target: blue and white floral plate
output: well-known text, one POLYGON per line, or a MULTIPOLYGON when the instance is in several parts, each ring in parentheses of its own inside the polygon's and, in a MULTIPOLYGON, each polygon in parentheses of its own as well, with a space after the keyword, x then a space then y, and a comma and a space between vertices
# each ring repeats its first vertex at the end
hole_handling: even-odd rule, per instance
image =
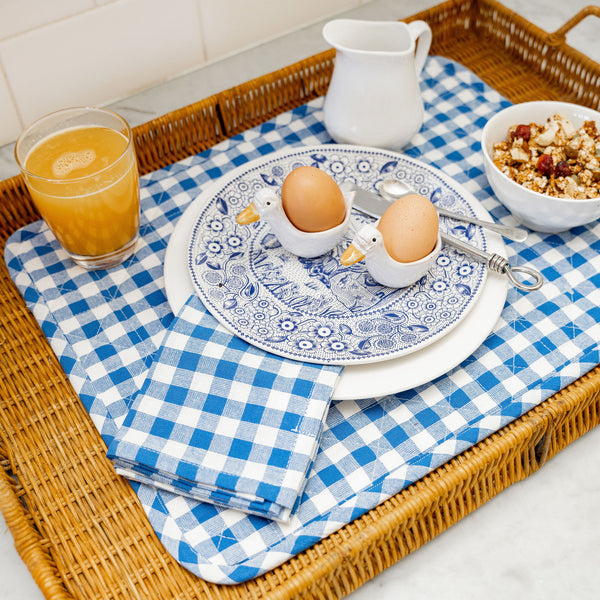
MULTIPOLYGON (((448 208, 474 215, 475 198, 444 174, 416 160, 385 150, 332 144, 288 149, 250 162, 239 167, 220 179, 195 202, 202 203, 189 238, 187 264, 194 289, 208 309, 224 326, 249 343, 281 356, 315 363, 349 365, 385 361, 415 352, 441 339, 464 319, 480 297, 486 280, 485 266, 446 246, 428 275, 408 288, 392 289, 377 284, 369 275, 363 262, 348 268, 339 264, 339 257, 351 240, 352 230, 340 245, 326 255, 313 259, 301 259, 283 249, 264 221, 241 227, 235 222, 236 215, 251 202, 255 192, 262 187, 271 186, 278 191, 287 174, 300 165, 313 165, 325 170, 339 183, 351 180, 372 191, 383 178, 392 177, 405 181, 419 193, 448 208)), ((444 222, 440 226, 487 250, 486 234, 478 227, 444 222)), ((367 218, 355 212, 352 223, 357 227, 367 218)))

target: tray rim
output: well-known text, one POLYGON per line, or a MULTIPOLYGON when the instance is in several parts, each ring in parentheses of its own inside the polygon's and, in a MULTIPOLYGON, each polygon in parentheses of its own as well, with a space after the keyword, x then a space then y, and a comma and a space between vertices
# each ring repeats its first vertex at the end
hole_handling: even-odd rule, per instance
MULTIPOLYGON (((325 591, 333 597, 344 595, 424 543, 454 522, 451 515, 424 534, 413 529, 415 519, 425 519, 433 506, 444 501, 449 511, 457 510, 460 518, 509 485, 526 477, 541 467, 546 460, 600 421, 600 366, 596 368, 531 411, 368 513, 277 569, 260 577, 260 582, 233 588, 200 584, 197 593, 220 593, 225 597, 237 598, 251 590, 254 595, 263 597, 274 590, 288 598, 302 592, 306 598, 329 581, 325 591), (509 482, 502 479, 501 468, 510 470, 509 482), (363 566, 372 554, 377 554, 375 564, 363 566), (478 476, 483 478, 473 494, 474 481, 478 476)), ((52 555, 48 535, 45 539, 40 532, 44 524, 22 502, 36 485, 22 481, 19 485, 14 477, 19 477, 19 462, 6 442, 0 453, 3 461, 0 479, 0 508, 13 535, 17 549, 46 598, 73 598, 58 567, 58 561, 52 555)), ((181 117, 196 115, 213 117, 211 125, 201 130, 194 145, 186 146, 185 151, 192 153, 206 148, 254 124, 256 119, 266 120, 274 114, 250 115, 246 121, 237 120, 232 104, 238 103, 258 81, 270 83, 274 81, 265 76, 206 99, 136 128, 136 146, 144 143, 157 131, 181 117)), ((549 46, 591 65, 600 74, 600 66, 566 44, 563 37, 543 32, 493 0, 451 0, 405 20, 437 16, 448 10, 476 5, 485 10, 499 10, 519 24, 540 31, 549 46)), ((22 206, 11 207, 14 223, 8 224, 8 229, 34 214, 19 176, 0 183, 0 195, 16 195, 24 200, 22 206)), ((326 63, 334 57, 330 50, 275 72, 293 82, 296 73, 303 68, 327 70, 326 63)), ((0 290, 15 313, 23 314, 32 332, 37 326, 14 287, 0 290)), ((324 93, 326 77, 321 82, 304 83, 300 104, 324 93)), ((174 143, 174 148, 165 150, 164 161, 174 162, 183 150, 174 143)), ((40 343, 42 353, 51 361, 53 354, 42 336, 40 343)), ((142 173, 159 167, 140 164, 142 173)), ((10 441, 2 426, 0 436, 3 442, 10 441)), ((291 106, 284 100, 277 109, 288 110, 291 106)), ((97 433, 94 441, 95 447, 104 447, 97 433)), ((85 434, 94 437, 95 429, 89 427, 85 434)), ((159 556, 158 565, 164 568, 166 563, 159 556)), ((600 15, 600 9, 586 13, 600 15)))

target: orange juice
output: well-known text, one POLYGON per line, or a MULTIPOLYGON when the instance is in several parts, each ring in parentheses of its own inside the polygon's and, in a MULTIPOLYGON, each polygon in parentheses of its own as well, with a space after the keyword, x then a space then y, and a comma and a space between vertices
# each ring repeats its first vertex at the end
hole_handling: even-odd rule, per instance
POLYGON ((136 238, 139 225, 139 185, 136 161, 131 141, 121 131, 101 126, 77 126, 53 133, 37 142, 29 151, 24 161, 24 175, 33 200, 44 219, 60 243, 70 254, 82 257, 98 257, 115 252, 136 238))

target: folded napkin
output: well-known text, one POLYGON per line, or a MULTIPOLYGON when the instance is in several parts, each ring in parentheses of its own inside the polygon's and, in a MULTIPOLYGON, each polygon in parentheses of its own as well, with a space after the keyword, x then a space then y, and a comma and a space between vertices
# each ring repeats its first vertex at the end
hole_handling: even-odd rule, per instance
POLYGON ((304 487, 306 477, 317 450, 332 391, 342 367, 317 365, 284 359, 254 347, 230 333, 210 315, 198 297, 193 295, 188 300, 167 331, 148 376, 110 447, 108 453, 118 472, 131 479, 221 506, 237 509, 283 522, 287 521, 304 487))

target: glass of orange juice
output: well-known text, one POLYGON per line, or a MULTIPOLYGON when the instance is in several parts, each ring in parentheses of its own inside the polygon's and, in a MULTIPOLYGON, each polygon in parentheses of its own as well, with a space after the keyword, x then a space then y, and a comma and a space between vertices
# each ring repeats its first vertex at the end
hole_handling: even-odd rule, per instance
POLYGON ((110 268, 123 262, 133 254, 138 239, 139 225, 139 179, 131 129, 122 117, 109 110, 92 107, 79 107, 57 111, 37 120, 22 133, 15 146, 15 157, 33 200, 42 217, 61 245, 76 263, 89 270, 110 268))

